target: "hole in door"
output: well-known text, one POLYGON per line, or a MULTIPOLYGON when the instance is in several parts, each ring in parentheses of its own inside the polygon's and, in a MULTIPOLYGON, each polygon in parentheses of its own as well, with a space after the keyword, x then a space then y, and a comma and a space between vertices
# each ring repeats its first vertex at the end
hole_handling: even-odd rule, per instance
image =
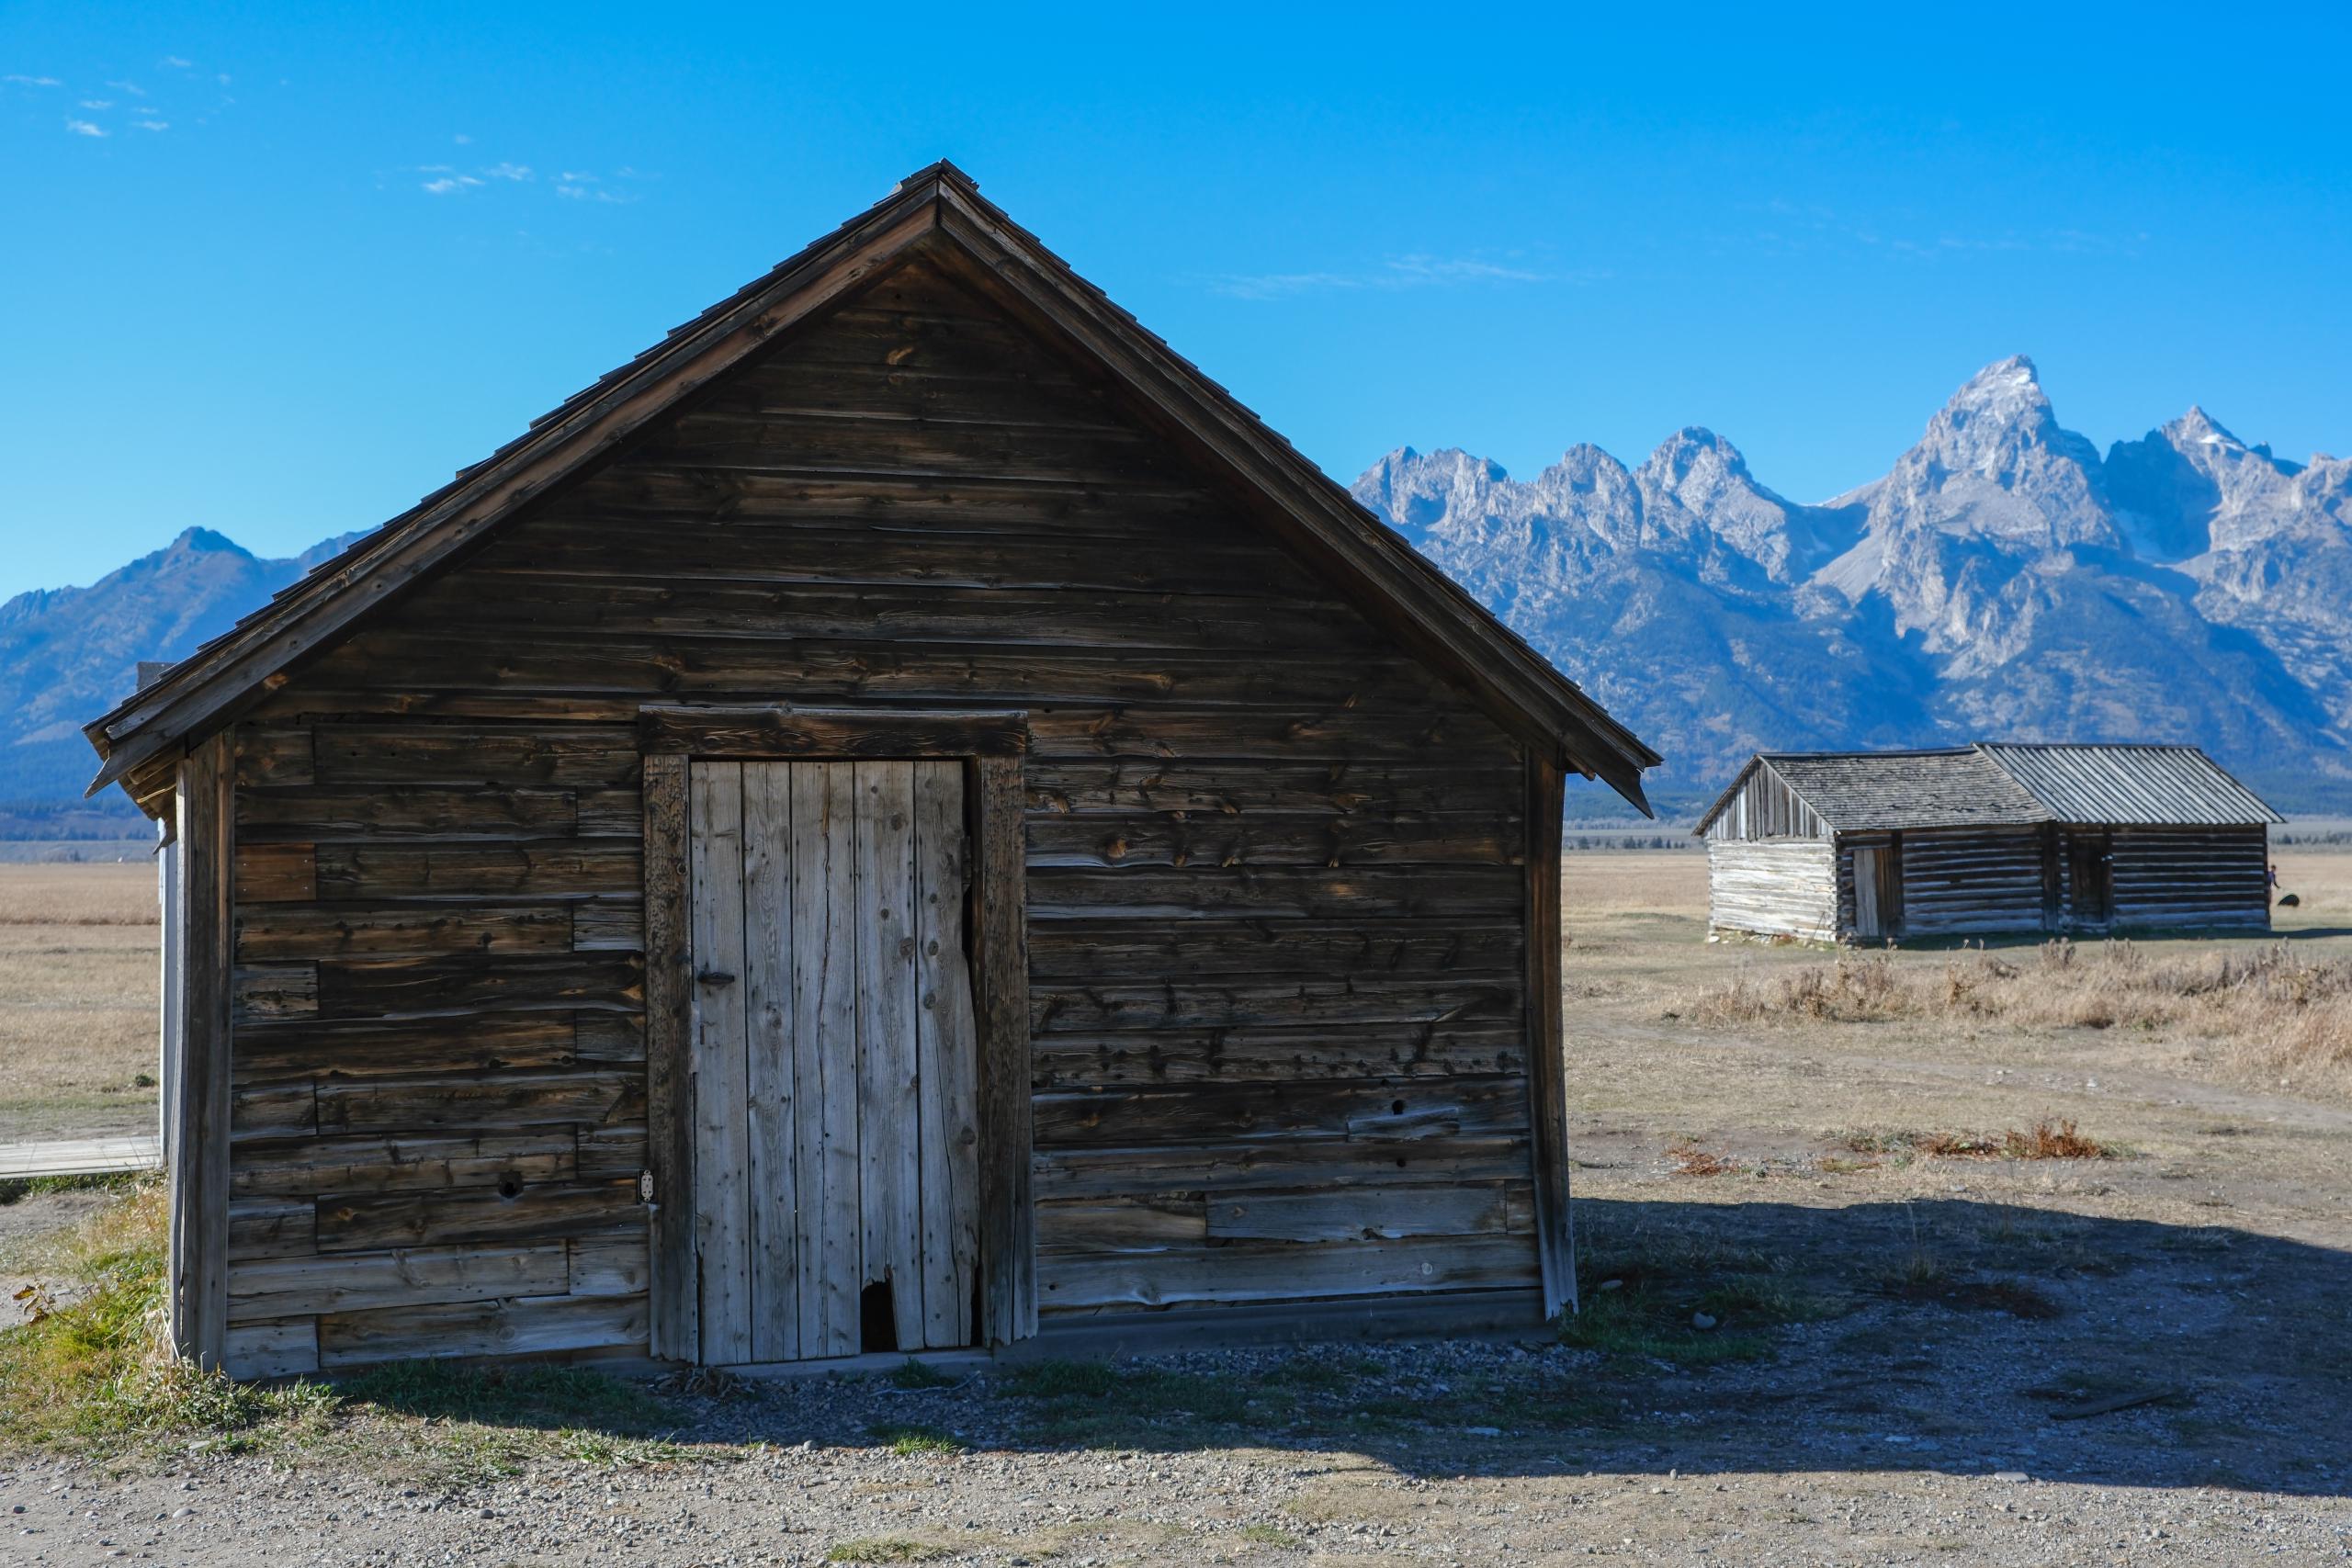
POLYGON ((860 1294, 861 1350, 868 1354, 896 1352, 899 1348, 897 1333, 894 1292, 888 1280, 868 1283, 860 1294))

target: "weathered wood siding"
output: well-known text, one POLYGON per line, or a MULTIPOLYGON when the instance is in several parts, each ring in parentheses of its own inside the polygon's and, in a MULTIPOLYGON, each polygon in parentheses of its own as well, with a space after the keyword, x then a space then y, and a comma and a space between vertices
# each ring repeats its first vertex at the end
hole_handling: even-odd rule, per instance
POLYGON ((2268 930, 2270 919, 2266 826, 2120 829, 2113 829, 2111 854, 2117 927, 2166 927, 2268 930))
POLYGON ((1838 940, 1838 931, 1835 849, 1826 840, 1781 839, 1749 841, 1713 839, 1710 842, 1710 930, 1826 942, 1838 940))
POLYGON ((2041 831, 2035 827, 1978 828, 1951 829, 1905 829, 1900 836, 1902 912, 1898 936, 1921 937, 2036 931, 2043 924, 2043 857, 2041 831))
POLYGON ((1305 570, 1093 385, 962 286, 917 265, 703 391, 693 407, 582 482, 542 499, 451 573, 419 588, 310 667, 239 728, 230 1359, 249 1373, 420 1354, 638 1350, 646 1347, 644 973, 638 706, 654 701, 973 705, 1032 710, 1025 785, 1039 1302, 1046 1313, 1534 1284, 1523 922, 1526 774, 1521 748, 1305 570))
POLYGON ((1710 842, 1763 840, 1792 838, 1827 840, 1832 831, 1820 816, 1768 766, 1758 765, 1749 773, 1720 813, 1707 824, 1704 836, 1710 842))

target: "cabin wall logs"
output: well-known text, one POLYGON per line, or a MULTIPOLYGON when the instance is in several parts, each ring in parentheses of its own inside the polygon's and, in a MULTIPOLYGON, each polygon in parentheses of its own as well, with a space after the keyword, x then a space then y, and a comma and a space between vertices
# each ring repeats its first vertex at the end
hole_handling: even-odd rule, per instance
POLYGON ((240 1372, 285 1372, 407 1355, 642 1351, 646 1342, 644 971, 637 708, 649 701, 1028 708, 1027 827, 1039 1301, 1046 1313, 1535 1284, 1526 1070, 1523 760, 1517 745, 1283 551, 1093 386, 973 295, 918 265, 739 369, 590 477, 536 502, 465 562, 381 612, 239 725, 230 1359, 240 1372))
POLYGON ((2113 830, 2110 850, 2116 925, 2127 928, 2195 928, 2268 930, 2270 916, 2267 827, 2119 828, 2113 830))
POLYGON ((1710 840, 1710 931, 1743 932, 1818 942, 1835 942, 1839 931, 1836 851, 1827 840, 1787 839, 1756 840, 1710 840))

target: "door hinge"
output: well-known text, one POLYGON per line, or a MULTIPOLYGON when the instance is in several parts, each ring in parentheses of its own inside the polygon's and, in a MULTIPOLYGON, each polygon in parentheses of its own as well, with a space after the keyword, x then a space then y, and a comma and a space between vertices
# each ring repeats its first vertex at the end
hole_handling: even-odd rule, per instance
POLYGON ((641 1170, 638 1181, 638 1190, 641 1202, 650 1205, 654 1203, 656 1189, 654 1172, 649 1168, 641 1170))

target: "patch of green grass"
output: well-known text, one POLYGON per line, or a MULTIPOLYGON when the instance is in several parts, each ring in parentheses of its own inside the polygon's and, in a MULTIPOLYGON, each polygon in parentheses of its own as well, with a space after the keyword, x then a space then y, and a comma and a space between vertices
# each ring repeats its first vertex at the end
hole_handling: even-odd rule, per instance
POLYGON ((648 1436, 673 1425, 671 1408, 642 1386, 584 1368, 556 1365, 464 1367, 439 1360, 391 1363, 354 1374, 339 1384, 347 1400, 390 1412, 435 1420, 558 1430, 590 1428, 621 1435, 648 1436))
POLYGON ((128 1193, 144 1180, 152 1179, 134 1173, 114 1173, 99 1175, 36 1177, 0 1179, 0 1206, 11 1205, 32 1197, 59 1193, 82 1191, 128 1193))
POLYGON ((1245 1526, 1236 1532, 1237 1539, 1256 1544, 1288 1549, 1303 1548, 1306 1544, 1303 1538, 1273 1525, 1261 1523, 1245 1526))
POLYGON ((930 1562, 951 1555, 948 1548, 906 1538, 869 1538, 841 1541, 829 1548, 822 1561, 828 1563, 858 1564, 884 1564, 930 1562))
POLYGON ((912 1358, 909 1358, 888 1374, 888 1380, 893 1387, 909 1392, 949 1387, 961 1381, 953 1375, 912 1358))
POLYGON ((1639 1283, 1587 1298, 1577 1312, 1563 1315, 1559 1332, 1563 1343, 1615 1356, 1655 1359, 1690 1368, 1759 1359, 1770 1352, 1770 1343, 1760 1333, 1719 1327, 1702 1330, 1692 1326, 1691 1314, 1696 1309, 1684 1299, 1639 1283))
POLYGON ((1026 1402, 1025 1417, 1036 1440, 1087 1446, 1114 1445, 1192 1433, 1196 1435, 1241 1424, 1274 1425, 1287 1422, 1298 1410, 1304 1394, 1297 1386, 1270 1379, 1253 1383, 1234 1378, 1091 1361, 1039 1361, 1015 1368, 997 1384, 999 1394, 1026 1402))
POLYGON ((196 1370, 170 1357, 159 1339, 164 1279, 164 1195, 160 1184, 150 1181, 128 1186, 123 1200, 93 1214, 40 1263, 47 1282, 28 1297, 28 1321, 0 1332, 0 1447, 71 1448, 85 1453, 115 1451, 144 1441, 196 1437, 230 1450, 256 1445, 273 1435, 317 1428, 337 1406, 334 1393, 313 1382, 261 1389, 196 1370))
POLYGON ((877 1424, 867 1427, 868 1436, 886 1445, 890 1452, 900 1457, 950 1455, 964 1452, 967 1445, 952 1435, 933 1427, 900 1424, 877 1424))

